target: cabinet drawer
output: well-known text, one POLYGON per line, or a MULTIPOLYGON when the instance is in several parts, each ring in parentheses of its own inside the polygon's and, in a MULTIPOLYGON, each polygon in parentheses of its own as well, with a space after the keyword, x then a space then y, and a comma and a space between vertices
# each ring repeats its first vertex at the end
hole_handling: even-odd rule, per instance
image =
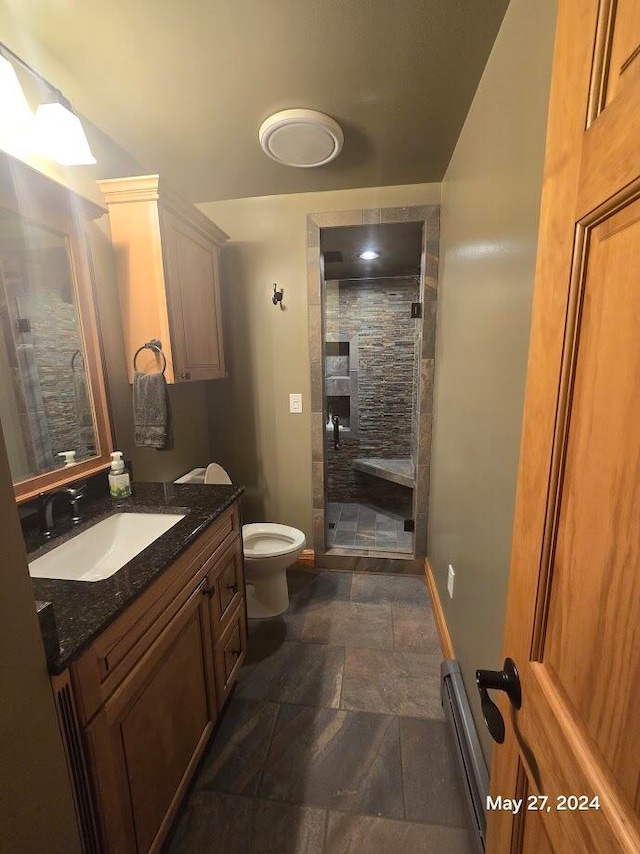
POLYGON ((218 709, 222 708, 231 690, 246 656, 247 640, 247 632, 245 602, 241 600, 231 617, 224 633, 215 646, 215 670, 216 676, 218 709))
POLYGON ((204 578, 212 565, 216 563, 239 535, 240 521, 238 506, 234 504, 195 541, 120 617, 115 620, 71 666, 71 674, 78 703, 79 715, 83 723, 88 722, 153 642, 204 578))
POLYGON ((211 570, 208 576, 209 592, 211 603, 211 617, 214 635, 216 641, 223 635, 229 623, 240 600, 244 598, 244 585, 242 539, 238 537, 211 570))

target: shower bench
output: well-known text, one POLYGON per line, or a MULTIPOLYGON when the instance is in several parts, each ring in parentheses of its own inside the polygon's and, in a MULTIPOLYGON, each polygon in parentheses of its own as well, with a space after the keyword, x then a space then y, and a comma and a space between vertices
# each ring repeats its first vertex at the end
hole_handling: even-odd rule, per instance
POLYGON ((415 484, 415 467, 412 458, 398 458, 394 459, 380 458, 358 458, 352 461, 353 469, 413 489, 415 484))

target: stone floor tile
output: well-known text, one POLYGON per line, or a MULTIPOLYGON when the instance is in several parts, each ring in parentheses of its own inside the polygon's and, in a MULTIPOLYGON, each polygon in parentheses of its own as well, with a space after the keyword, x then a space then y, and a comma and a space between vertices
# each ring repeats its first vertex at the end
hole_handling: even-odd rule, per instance
POLYGON ((353 521, 357 521, 359 512, 359 508, 357 504, 343 504, 342 509, 340 515, 339 522, 353 521))
POLYGON ((421 604, 429 602, 424 578, 418 576, 380 575, 361 573, 354 576, 351 591, 351 601, 380 603, 381 602, 400 602, 412 604, 421 604))
POLYGON ((395 602, 391 605, 393 620, 394 645, 397 650, 421 652, 437 655, 441 653, 439 638, 432 610, 430 604, 414 605, 395 602))
POLYGON ((343 571, 299 570, 294 569, 287 572, 290 598, 289 614, 299 613, 313 603, 350 599, 352 580, 352 573, 343 571))
POLYGON ((247 854, 247 844, 251 837, 254 816, 259 802, 253 798, 199 790, 192 795, 179 821, 173 836, 168 845, 167 854, 211 854, 215 850, 229 854, 247 854))
POLYGON ((338 533, 355 533, 358 526, 358 521, 344 521, 340 520, 336 525, 335 532, 338 533))
POLYGON ((336 522, 339 518, 342 507, 342 503, 329 502, 327 505, 327 520, 332 522, 336 522))
POLYGON ((239 699, 269 700, 275 702, 301 703, 318 706, 338 707, 342 681, 344 651, 342 647, 306 643, 288 642, 281 643, 265 641, 259 644, 250 645, 246 662, 240 673, 235 695, 239 699))
POLYGON ((307 806, 298 806, 261 800, 258 806, 254 821, 250 850, 250 854, 323 854, 325 833, 326 815, 325 810, 307 806))
POLYGON ((363 535, 370 536, 375 538, 375 522, 371 522, 359 520, 357 526, 356 533, 359 535, 363 535))
POLYGON ((397 549, 399 546, 398 541, 398 537, 396 533, 388 533, 376 531, 375 542, 375 548, 382 550, 397 549))
POLYGON ((344 674, 343 678, 341 708, 388 714, 439 719, 443 718, 440 697, 440 657, 428 654, 374 649, 363 649, 347 648, 345 652, 344 674))
POLYGON ((348 531, 340 530, 340 525, 338 525, 331 541, 337 546, 353 546, 355 543, 355 531, 348 531))
POLYGON ((400 718, 400 725, 406 819, 456 827, 466 827, 468 822, 467 806, 452 745, 450 727, 446 721, 400 718))
POLYGON ((438 826, 398 821, 364 815, 330 812, 329 816, 325 849, 326 854, 475 854, 476 849, 472 846, 469 831, 438 826))
POLYGON ((337 601, 317 605, 308 609, 301 633, 301 641, 306 642, 324 643, 345 646, 389 649, 393 648, 393 632, 390 604, 379 605, 337 601))
POLYGON ((280 709, 268 755, 260 789, 261 796, 276 800, 403 818, 404 808, 400 758, 398 721, 396 717, 299 706, 282 705, 280 709))
POLYGON ((277 703, 240 700, 235 698, 230 701, 220 725, 204 756, 195 781, 195 787, 238 794, 256 794, 278 710, 277 703))
POLYGON ((283 614, 273 618, 253 619, 248 619, 248 632, 250 644, 263 641, 294 641, 299 640, 305 613, 294 612, 291 608, 283 614))
POLYGON ((384 521, 376 521, 376 535, 384 533, 389 534, 397 535, 397 522, 393 520, 389 520, 385 519, 384 521))

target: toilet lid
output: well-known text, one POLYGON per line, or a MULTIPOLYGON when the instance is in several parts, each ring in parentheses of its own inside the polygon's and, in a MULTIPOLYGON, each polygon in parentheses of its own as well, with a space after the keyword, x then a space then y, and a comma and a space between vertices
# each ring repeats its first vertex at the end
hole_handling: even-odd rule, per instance
POLYGON ((225 484, 230 485, 232 482, 228 474, 223 467, 213 461, 207 466, 204 477, 204 483, 209 485, 216 484, 225 484))

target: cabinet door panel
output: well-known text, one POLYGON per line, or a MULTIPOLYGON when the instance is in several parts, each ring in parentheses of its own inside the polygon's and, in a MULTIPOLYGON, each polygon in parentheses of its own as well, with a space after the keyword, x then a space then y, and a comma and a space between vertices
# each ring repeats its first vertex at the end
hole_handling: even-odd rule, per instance
POLYGON ((199 587, 88 728, 88 732, 98 785, 108 851, 145 852, 156 848, 168 829, 169 823, 211 732, 216 715, 216 710, 208 603, 203 586, 199 587))
POLYGON ((218 247, 198 230, 165 208, 162 214, 163 236, 166 270, 166 283, 169 301, 173 341, 175 381, 179 381, 218 378, 225 376, 225 368, 222 339, 219 285, 218 247))
POLYGON ((163 664, 142 692, 121 723, 122 742, 127 764, 129 785, 139 850, 146 851, 155 835, 194 753, 201 739, 210 725, 211 719, 207 705, 207 691, 202 660, 201 629, 197 610, 185 626, 163 664))

